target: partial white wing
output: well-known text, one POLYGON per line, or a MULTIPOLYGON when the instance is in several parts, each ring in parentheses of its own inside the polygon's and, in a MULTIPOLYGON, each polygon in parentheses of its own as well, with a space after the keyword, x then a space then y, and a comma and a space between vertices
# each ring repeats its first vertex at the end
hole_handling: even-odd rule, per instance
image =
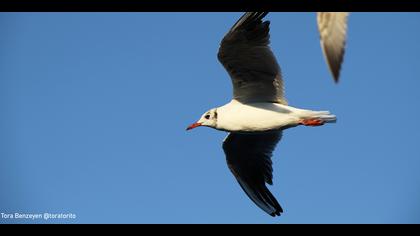
POLYGON ((227 164, 229 168, 248 197, 260 208, 272 216, 280 215, 283 211, 280 205, 266 186, 265 183, 272 185, 272 163, 271 159, 272 153, 282 136, 282 132, 276 132, 266 133, 252 133, 248 134, 240 133, 231 133, 228 135, 223 143, 223 148, 226 156, 227 164))
POLYGON ((340 74, 341 64, 342 64, 345 51, 345 47, 347 34, 347 21, 349 13, 347 12, 318 12, 317 17, 318 29, 320 34, 321 44, 322 49, 330 70, 333 76, 335 81, 338 82, 340 74))
POLYGON ((233 98, 243 103, 254 102, 273 102, 287 104, 284 98, 283 83, 279 66, 269 46, 269 21, 262 22, 263 17, 267 15, 267 12, 247 12, 239 19, 225 36, 221 42, 218 54, 218 58, 228 72, 232 80, 233 88, 233 98))

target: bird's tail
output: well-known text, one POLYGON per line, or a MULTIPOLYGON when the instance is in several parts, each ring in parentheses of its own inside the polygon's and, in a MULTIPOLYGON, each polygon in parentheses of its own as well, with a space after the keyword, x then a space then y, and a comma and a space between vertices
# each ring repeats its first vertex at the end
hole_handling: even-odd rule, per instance
POLYGON ((313 126, 318 126, 322 125, 326 123, 335 123, 337 119, 336 120, 336 116, 332 114, 328 111, 305 111, 305 113, 298 122, 298 125, 313 126))
POLYGON ((323 121, 325 123, 336 123, 337 119, 335 115, 332 114, 328 111, 316 111, 315 113, 314 111, 310 118, 315 119, 317 119, 323 121))

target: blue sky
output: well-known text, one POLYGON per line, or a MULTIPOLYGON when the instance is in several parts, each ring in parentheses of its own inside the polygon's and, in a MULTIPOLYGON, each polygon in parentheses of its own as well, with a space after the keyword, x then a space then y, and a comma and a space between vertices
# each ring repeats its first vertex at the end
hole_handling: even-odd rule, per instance
POLYGON ((281 217, 272 218, 254 205, 244 194, 227 168, 221 143, 226 133, 203 127, 186 133, 185 128, 207 110, 227 103, 231 97, 231 86, 228 75, 218 61, 216 55, 221 38, 242 13, 0 13, 0 213, 74 213, 78 217, 73 220, 14 220, 0 219, 3 223, 317 223, 420 223, 420 156, 419 152, 420 82, 420 13, 351 13, 349 20, 348 44, 340 83, 335 85, 324 62, 318 39, 314 13, 270 13, 266 18, 271 21, 271 46, 282 68, 288 102, 293 106, 317 110, 329 110, 338 116, 338 123, 319 127, 298 127, 286 131, 274 154, 274 185, 270 188, 285 210, 281 217))

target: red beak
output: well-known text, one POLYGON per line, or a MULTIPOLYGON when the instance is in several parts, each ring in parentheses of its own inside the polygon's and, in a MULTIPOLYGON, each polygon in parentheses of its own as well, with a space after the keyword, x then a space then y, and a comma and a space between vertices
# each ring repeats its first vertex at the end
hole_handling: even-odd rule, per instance
POLYGON ((186 131, 187 129, 187 131, 193 129, 202 125, 203 124, 196 122, 198 123, 194 123, 187 127, 186 131))

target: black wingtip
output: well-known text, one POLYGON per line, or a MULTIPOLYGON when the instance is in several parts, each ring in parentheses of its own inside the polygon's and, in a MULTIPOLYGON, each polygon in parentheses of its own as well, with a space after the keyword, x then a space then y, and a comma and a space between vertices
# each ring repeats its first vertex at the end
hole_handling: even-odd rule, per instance
POLYGON ((278 209, 274 212, 269 214, 271 215, 270 216, 274 217, 278 216, 282 216, 280 215, 284 212, 283 211, 280 207, 280 209, 278 209))
POLYGON ((230 31, 233 31, 240 27, 246 26, 247 25, 253 22, 259 21, 263 19, 269 12, 245 12, 240 18, 233 26, 230 31))
POLYGON ((280 216, 281 216, 282 212, 283 214, 283 210, 282 208, 277 202, 276 200, 276 203, 272 205, 275 209, 275 211, 269 214, 273 217, 280 216))
POLYGON ((276 199, 264 184, 262 186, 252 187, 245 183, 240 180, 238 180, 238 182, 248 197, 260 208, 268 214, 272 216, 272 217, 279 216, 283 213, 283 209, 282 208, 276 199))
POLYGON ((336 85, 337 84, 339 83, 340 71, 341 68, 339 66, 338 69, 334 69, 336 70, 332 69, 331 71, 333 76, 333 79, 336 85))

